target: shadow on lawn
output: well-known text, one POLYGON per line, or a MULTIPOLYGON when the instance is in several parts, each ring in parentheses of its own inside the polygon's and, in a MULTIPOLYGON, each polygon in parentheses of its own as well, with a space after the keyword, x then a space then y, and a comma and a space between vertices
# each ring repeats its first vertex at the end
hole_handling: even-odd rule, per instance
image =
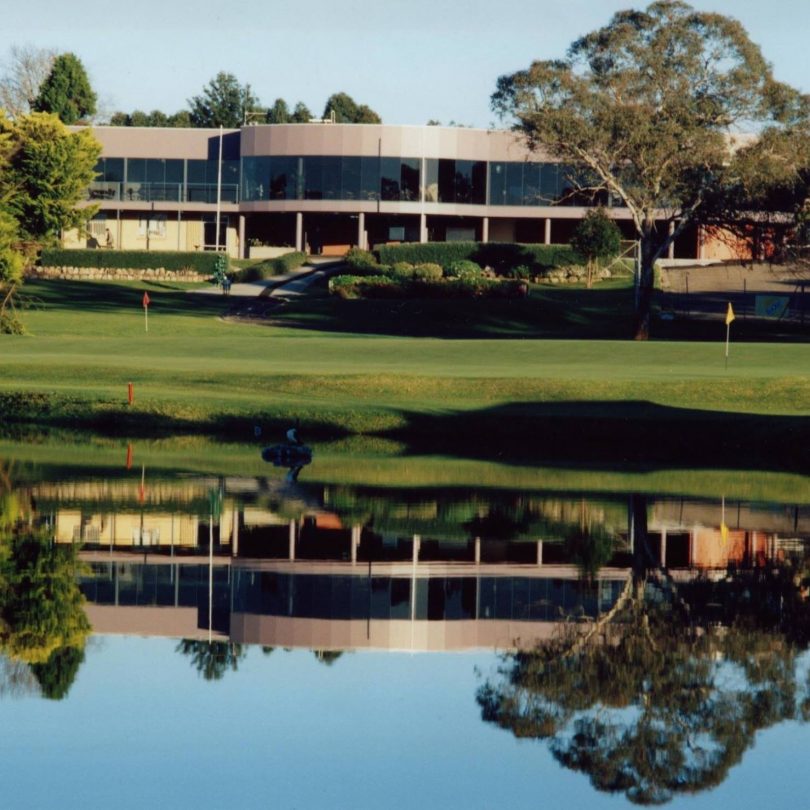
POLYGON ((406 414, 408 425, 387 435, 404 443, 411 455, 437 454, 474 459, 494 459, 507 463, 532 464, 565 461, 620 466, 624 463, 655 467, 665 465, 710 468, 810 471, 810 418, 753 415, 672 408, 643 401, 611 402, 514 403, 472 412, 458 412, 440 416, 414 413, 406 414))
MULTIPOLYGON (((810 473, 810 417, 769 416, 672 408, 643 401, 618 402, 520 402, 474 411, 458 411, 441 414, 401 412, 402 426, 394 429, 366 430, 364 435, 396 441, 411 455, 434 455, 526 465, 550 465, 565 462, 620 468, 624 464, 650 468, 666 466, 711 469, 750 469, 810 473)), ((219 440, 270 443, 281 440, 296 414, 215 415, 202 422, 118 407, 103 407, 88 411, 86 403, 34 394, 0 394, 0 412, 4 415, 2 432, 21 433, 23 425, 93 431, 108 437, 162 437, 185 434, 207 435, 219 440), (261 438, 256 436, 255 427, 261 427, 261 438)), ((351 436, 353 432, 340 424, 340 418, 320 420, 301 416, 301 431, 305 441, 334 440, 351 436)))
POLYGON ((195 294, 159 281, 138 284, 133 281, 133 286, 100 282, 37 279, 26 283, 22 291, 34 307, 71 312, 78 314, 91 312, 105 314, 113 314, 122 310, 139 311, 142 307, 144 291, 148 289, 150 300, 150 312, 179 315, 206 316, 219 315, 232 304, 234 299, 216 295, 195 294))
POLYGON ((631 337, 633 290, 625 287, 586 290, 575 288, 534 287, 525 299, 404 299, 345 300, 324 295, 315 295, 299 301, 291 302, 271 314, 270 324, 290 328, 326 332, 372 334, 394 336, 470 339, 496 338, 619 339, 631 337))

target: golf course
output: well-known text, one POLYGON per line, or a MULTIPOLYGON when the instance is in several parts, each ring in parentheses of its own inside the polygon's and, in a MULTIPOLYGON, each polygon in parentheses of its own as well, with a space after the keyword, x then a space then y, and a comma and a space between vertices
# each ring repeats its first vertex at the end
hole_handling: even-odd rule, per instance
POLYGON ((496 444, 512 454, 545 452, 599 458, 601 453, 636 460, 679 462, 682 451, 731 465, 758 463, 770 468, 806 469, 810 414, 810 343, 737 340, 735 322, 727 361, 723 320, 701 326, 700 340, 622 340, 632 308, 632 287, 621 279, 594 290, 533 289, 528 299, 513 301, 335 301, 317 290, 259 321, 241 318, 238 299, 190 291, 188 285, 30 280, 22 288, 27 307, 21 314, 28 334, 3 337, 0 400, 5 425, 53 426, 114 431, 119 435, 207 433, 245 439, 259 426, 268 435, 299 419, 305 436, 332 439, 361 434, 396 438, 419 450, 427 446, 475 456, 475 448, 496 444), (147 323, 142 303, 145 290, 150 298, 147 323))

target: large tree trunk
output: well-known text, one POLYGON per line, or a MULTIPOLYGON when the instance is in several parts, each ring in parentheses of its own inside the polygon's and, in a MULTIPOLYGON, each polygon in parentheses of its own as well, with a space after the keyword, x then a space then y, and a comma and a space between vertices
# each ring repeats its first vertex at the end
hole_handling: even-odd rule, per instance
POLYGON ((634 335, 635 340, 647 340, 650 335, 651 314, 654 283, 655 243, 654 222, 645 222, 640 242, 641 263, 634 335))

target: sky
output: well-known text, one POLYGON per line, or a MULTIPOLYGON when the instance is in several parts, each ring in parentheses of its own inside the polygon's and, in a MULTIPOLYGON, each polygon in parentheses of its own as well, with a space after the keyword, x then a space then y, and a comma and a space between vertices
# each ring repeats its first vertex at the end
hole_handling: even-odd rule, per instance
MULTIPOLYGON (((614 11, 647 3, 628 0, 350 0, 140 0, 135 4, 87 0, 79 6, 58 0, 29 0, 4 6, 0 40, 0 62, 6 63, 12 45, 72 51, 83 61, 104 112, 160 109, 169 114, 185 107, 220 70, 233 73, 242 84, 248 84, 266 107, 280 96, 291 106, 301 100, 318 116, 330 94, 342 91, 378 112, 385 123, 423 125, 430 119, 484 128, 500 125, 488 102, 499 76, 527 67, 535 59, 562 57, 572 40, 607 23, 614 11)), ((694 7, 737 17, 773 65, 776 77, 810 94, 810 3, 805 0, 695 0, 694 7)))

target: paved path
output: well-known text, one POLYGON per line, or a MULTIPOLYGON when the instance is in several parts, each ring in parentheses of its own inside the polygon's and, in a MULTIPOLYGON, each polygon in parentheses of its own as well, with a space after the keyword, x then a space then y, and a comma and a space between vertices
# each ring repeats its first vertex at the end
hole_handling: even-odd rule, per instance
POLYGON ((305 294, 308 287, 325 276, 332 274, 345 265, 342 259, 312 257, 306 265, 287 274, 247 283, 236 283, 231 286, 230 295, 226 298, 219 286, 212 285, 192 291, 192 294, 219 295, 231 305, 225 318, 232 318, 254 320, 263 320, 287 301, 305 294))

